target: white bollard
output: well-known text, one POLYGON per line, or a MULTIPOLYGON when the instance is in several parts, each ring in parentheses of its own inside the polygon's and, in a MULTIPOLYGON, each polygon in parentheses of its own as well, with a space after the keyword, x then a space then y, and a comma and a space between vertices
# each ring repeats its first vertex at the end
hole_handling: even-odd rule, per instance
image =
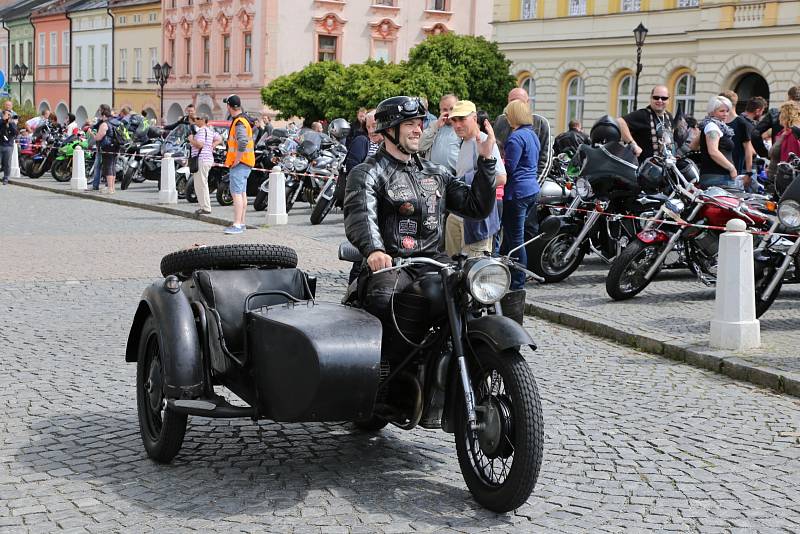
POLYGON ((266 220, 267 225, 284 225, 288 223, 288 216, 286 211, 285 186, 285 177, 280 166, 274 166, 269 175, 268 198, 268 206, 266 220))
POLYGON ((160 179, 159 204, 177 204, 178 199, 175 180, 175 170, 172 155, 168 153, 169 154, 165 154, 161 162, 161 175, 160 179))
POLYGON ((73 153, 72 166, 72 174, 70 182, 70 189, 75 190, 82 191, 87 189, 88 185, 86 176, 85 163, 85 158, 83 150, 80 146, 76 146, 73 153))
POLYGON ((10 164, 10 178, 21 178, 20 166, 19 165, 19 160, 18 143, 14 142, 10 164))
POLYGON ((738 351, 748 349, 760 347, 760 324, 755 315, 755 298, 752 235, 746 232, 745 222, 736 218, 727 223, 725 232, 720 238, 714 317, 711 322, 710 341, 711 347, 738 351))

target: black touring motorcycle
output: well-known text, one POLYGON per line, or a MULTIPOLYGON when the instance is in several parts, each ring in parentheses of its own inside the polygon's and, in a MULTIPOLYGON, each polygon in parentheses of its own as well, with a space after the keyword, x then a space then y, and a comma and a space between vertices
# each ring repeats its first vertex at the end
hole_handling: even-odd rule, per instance
MULTIPOLYGON (((544 418, 533 372, 520 353, 521 345, 536 346, 527 331, 517 322, 503 315, 499 303, 509 290, 511 267, 520 268, 507 258, 456 258, 455 263, 440 263, 427 257, 401 260, 391 270, 424 264, 433 270, 393 298, 392 312, 398 329, 414 346, 402 362, 391 365, 381 358, 382 326, 379 320, 355 304, 326 303, 315 300, 316 278, 296 269, 297 255, 291 248, 271 245, 227 245, 200 247, 172 253, 162 258, 161 271, 165 278, 148 287, 141 298, 128 339, 126 361, 137 362, 137 403, 141 435, 148 455, 157 462, 170 462, 182 446, 188 415, 225 418, 245 417, 283 422, 352 421, 360 430, 376 431, 391 423, 401 429, 438 428, 455 435, 457 457, 467 486, 481 506, 500 513, 516 509, 528 499, 536 483, 542 460, 544 418), (225 386, 249 406, 234 406, 213 391, 215 386, 225 386)), ((340 259, 361 262, 359 252, 347 242, 340 247, 340 259)), ((345 299, 352 302, 352 286, 345 299)))

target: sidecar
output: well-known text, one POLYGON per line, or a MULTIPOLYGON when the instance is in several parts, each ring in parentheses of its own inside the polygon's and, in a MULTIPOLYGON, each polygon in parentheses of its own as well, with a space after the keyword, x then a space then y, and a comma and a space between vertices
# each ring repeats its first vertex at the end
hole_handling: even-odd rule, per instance
POLYGON ((164 277, 146 288, 139 302, 127 342, 126 362, 137 362, 137 402, 142 438, 148 455, 159 462, 170 462, 181 447, 188 415, 211 417, 245 417, 283 422, 316 421, 357 421, 371 418, 380 379, 381 322, 363 310, 315 300, 316 278, 296 268, 297 256, 291 248, 271 245, 225 245, 189 249, 165 256, 160 265, 164 277), (222 385, 244 402, 239 402, 214 390, 222 385))

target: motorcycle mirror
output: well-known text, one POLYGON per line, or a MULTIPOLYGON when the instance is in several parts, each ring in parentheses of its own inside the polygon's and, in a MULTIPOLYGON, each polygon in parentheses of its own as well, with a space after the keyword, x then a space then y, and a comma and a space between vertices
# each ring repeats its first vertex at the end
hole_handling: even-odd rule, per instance
POLYGON ((540 234, 542 234, 544 239, 550 240, 558 234, 560 230, 561 226, 561 220, 556 217, 547 217, 540 225, 540 234))

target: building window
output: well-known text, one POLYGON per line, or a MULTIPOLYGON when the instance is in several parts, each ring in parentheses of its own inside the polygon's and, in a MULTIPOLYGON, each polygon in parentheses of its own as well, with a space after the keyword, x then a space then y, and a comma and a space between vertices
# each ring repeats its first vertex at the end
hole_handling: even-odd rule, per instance
POLYGON ((587 14, 586 0, 569 0, 569 16, 583 16, 587 14))
POLYGON ((128 68, 127 55, 127 49, 120 49, 120 68, 119 72, 118 77, 120 81, 127 81, 128 68))
POLYGON ((337 49, 338 37, 336 36, 318 35, 318 61, 336 61, 337 57, 337 49))
POLYGON ((46 59, 45 52, 45 40, 46 38, 44 33, 39 33, 39 54, 40 62, 41 66, 46 64, 45 57, 46 59))
POLYGON ((133 16, 133 22, 136 23, 140 23, 141 21, 141 15, 138 14, 133 16))
POLYGON ((518 85, 525 90, 528 95, 529 99, 529 105, 532 113, 534 111, 535 105, 536 91, 535 80, 530 76, 523 79, 518 85))
POLYGON ((34 60, 33 41, 28 41, 27 44, 27 49, 28 65, 30 68, 31 73, 35 65, 34 60))
POLYGON ((148 79, 148 83, 154 83, 155 79, 153 78, 152 67, 159 62, 158 57, 158 48, 149 48, 150 56, 150 68, 151 68, 148 79))
POLYGON ((681 8, 694 7, 698 7, 699 5, 699 0, 678 0, 678 7, 681 8))
POLYGON ((521 13, 522 19, 526 20, 535 19, 536 17, 536 8, 537 0, 521 0, 521 13))
POLYGON ((677 79, 675 89, 673 93, 675 101, 675 114, 682 113, 688 116, 693 116, 695 105, 695 84, 696 80, 693 75, 687 73, 682 75, 677 79))
POLYGON ((88 80, 93 81, 95 80, 95 46, 91 44, 88 48, 88 80))
POLYGON ((223 46, 222 69, 222 73, 230 73, 230 57, 231 39, 230 35, 223 35, 223 46))
POLYGON ((634 89, 634 82, 633 75, 627 74, 620 79, 618 87, 617 104, 617 116, 623 116, 633 111, 634 89))
POLYGON ((134 71, 133 82, 141 82, 142 55, 142 48, 134 48, 134 71))
POLYGON ((381 40, 373 40, 373 52, 372 59, 378 60, 382 60, 388 64, 391 60, 391 52, 390 47, 391 45, 391 41, 381 40))
POLYGON ((102 47, 102 80, 108 81, 109 77, 109 45, 104 44, 102 47))
POLYGON ((396 0, 374 0, 372 4, 377 5, 389 6, 394 7, 395 1, 396 0))
MULTIPOLYGON (((15 44, 11 44, 10 49, 11 50, 10 57, 10 61, 12 65, 15 64, 19 64, 17 60, 16 53, 16 46, 15 44)), ((12 69, 6 69, 9 71, 12 69)))
POLYGON ((148 19, 149 22, 157 22, 157 13, 150 13, 148 19))
POLYGON ((447 11, 447 0, 430 0, 430 10, 439 11, 447 11))
POLYGON ((575 120, 582 122, 584 103, 584 84, 583 80, 579 75, 575 74, 567 81, 566 98, 565 121, 565 127, 571 120, 575 120))
POLYGON ((2 69, 7 72, 9 71, 6 64, 7 54, 7 48, 5 45, 1 46, 0 47, 0 61, 2 61, 1 66, 2 64, 2 69))
POLYGON ((244 33, 244 54, 243 71, 246 73, 252 73, 252 33, 244 33))
POLYGON ((191 74, 191 42, 190 38, 185 38, 185 69, 186 75, 191 74))
POLYGON ((207 36, 202 37, 203 55, 203 74, 210 74, 210 38, 207 36))
POLYGON ((176 8, 176 0, 170 0, 170 8, 176 8))
POLYGON ((637 12, 641 10, 641 0, 622 0, 622 4, 621 6, 623 12, 637 12))
POLYGON ((120 16, 118 19, 118 23, 121 24, 125 24, 126 22, 126 16, 120 16))
POLYGON ((170 38, 168 43, 169 49, 169 63, 174 67, 176 63, 175 58, 175 40, 170 38))
POLYGON ((70 52, 70 32, 66 31, 62 33, 62 59, 61 63, 64 65, 68 65, 70 62, 69 54, 70 52))
MULTIPOLYGON (((82 47, 77 46, 75 50, 75 69, 74 76, 76 81, 81 81, 82 77, 82 47)), ((13 44, 12 47, 13 50, 13 44)))
POLYGON ((50 32, 50 64, 54 65, 58 64, 58 51, 57 32, 50 32))

